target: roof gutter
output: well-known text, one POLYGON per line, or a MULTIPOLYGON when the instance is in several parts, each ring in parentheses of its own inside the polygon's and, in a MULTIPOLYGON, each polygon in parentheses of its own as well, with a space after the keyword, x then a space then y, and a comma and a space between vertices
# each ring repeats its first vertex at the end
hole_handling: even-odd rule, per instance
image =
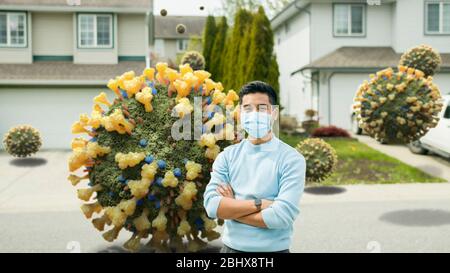
POLYGON ((34 80, 18 79, 16 80, 0 80, 0 86, 48 86, 52 85, 59 86, 94 86, 96 87, 101 86, 106 86, 107 79, 106 81, 98 80, 34 80))
MULTIPOLYGON (((369 73, 387 68, 390 66, 376 67, 316 67, 306 66, 296 70, 290 74, 292 76, 299 73, 303 73, 305 70, 318 71, 329 71, 333 72, 350 73, 360 72, 362 73, 369 72, 369 73)), ((442 67, 436 72, 439 73, 450 73, 450 67, 442 67)))
POLYGON ((10 10, 22 10, 44 12, 101 12, 124 13, 129 13, 144 14, 150 11, 149 9, 144 7, 98 7, 74 6, 66 6, 32 5, 0 5, 0 9, 5 11, 10 10))
POLYGON ((310 0, 295 0, 272 18, 271 21, 271 26, 274 30, 284 23, 286 21, 297 14, 299 12, 307 5, 310 3, 310 0))

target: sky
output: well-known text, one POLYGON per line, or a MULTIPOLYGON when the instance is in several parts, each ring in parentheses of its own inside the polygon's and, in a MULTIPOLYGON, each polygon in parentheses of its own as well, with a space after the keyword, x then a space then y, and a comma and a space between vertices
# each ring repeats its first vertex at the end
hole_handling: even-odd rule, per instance
POLYGON ((169 15, 176 15, 207 16, 208 14, 212 14, 216 15, 220 13, 220 11, 222 0, 154 0, 154 8, 155 14, 159 14, 161 9, 166 9, 169 15), (206 7, 203 11, 199 9, 202 6, 206 7))

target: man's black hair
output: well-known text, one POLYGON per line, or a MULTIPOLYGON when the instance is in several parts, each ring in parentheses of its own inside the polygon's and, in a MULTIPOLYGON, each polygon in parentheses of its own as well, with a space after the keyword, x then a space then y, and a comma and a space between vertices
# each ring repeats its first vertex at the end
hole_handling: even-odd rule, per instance
POLYGON ((270 103, 273 105, 277 105, 277 96, 275 91, 272 86, 264 82, 260 81, 253 81, 248 83, 243 86, 242 87, 239 94, 239 100, 242 105, 242 99, 246 94, 261 93, 266 94, 269 98, 270 103))

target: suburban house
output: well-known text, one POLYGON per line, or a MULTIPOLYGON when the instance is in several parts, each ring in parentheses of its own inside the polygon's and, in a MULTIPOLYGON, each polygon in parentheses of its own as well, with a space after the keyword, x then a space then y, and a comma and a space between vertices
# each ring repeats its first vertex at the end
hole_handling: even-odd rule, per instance
POLYGON ((284 113, 294 116, 300 120, 304 120, 304 110, 312 108, 319 112, 320 123, 334 125, 347 129, 351 129, 351 107, 354 95, 358 87, 365 79, 369 79, 369 74, 388 67, 396 67, 402 53, 412 47, 422 44, 428 44, 441 53, 443 63, 439 72, 433 78, 444 94, 450 93, 450 0, 370 0, 364 1, 298 0, 289 5, 271 20, 275 35, 275 47, 280 69, 281 103, 285 109, 284 113))
POLYGON ((200 52, 202 51, 202 47, 201 38, 206 21, 206 17, 202 16, 155 16, 154 23, 155 28, 154 31, 154 44, 151 48, 153 55, 152 62, 162 61, 171 64, 176 64, 186 50, 194 49, 200 52), (183 24, 186 28, 185 33, 177 33, 176 28, 178 24, 183 24), (189 44, 195 40, 196 44, 189 44))
POLYGON ((72 137, 70 125, 83 113, 92 113, 92 98, 102 91, 106 91, 111 100, 114 94, 106 89, 106 84, 109 79, 130 70, 141 73, 146 66, 146 59, 150 51, 152 0, 94 0, 90 1, 70 0, 1 0, 0 5, 0 136, 4 135, 10 127, 22 124, 29 124, 40 130, 43 138, 43 148, 69 148, 72 137))

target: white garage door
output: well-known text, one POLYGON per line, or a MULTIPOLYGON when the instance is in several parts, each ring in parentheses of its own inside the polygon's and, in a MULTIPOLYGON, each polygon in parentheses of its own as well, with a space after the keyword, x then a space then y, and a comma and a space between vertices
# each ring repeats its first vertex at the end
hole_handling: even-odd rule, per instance
POLYGON ((336 74, 332 77, 331 82, 331 102, 330 106, 331 114, 331 120, 330 124, 343 128, 348 130, 351 129, 351 107, 353 103, 353 99, 359 86, 363 83, 364 80, 369 79, 369 73, 365 74, 336 74))
MULTIPOLYGON (((78 120, 81 113, 86 113, 90 114, 92 110, 92 99, 102 91, 106 91, 111 102, 113 99, 113 93, 105 89, 97 88, 82 88, 50 87, 34 88, 0 87, 0 136, 3 140, 3 135, 12 127, 21 124, 27 124, 31 125, 40 131, 43 139, 43 149, 69 149, 73 135, 71 135, 71 126, 74 121, 78 120)), ((0 148, 4 149, 2 144, 0 148)))
MULTIPOLYGON (((362 84, 364 80, 369 80, 369 73, 365 74, 335 74, 331 80, 331 103, 330 107, 331 111, 331 124, 346 129, 351 129, 351 124, 350 120, 351 106, 353 103, 353 99, 358 88, 362 84)), ((442 73, 434 76, 434 82, 439 86, 442 93, 445 94, 450 94, 450 74, 446 73, 442 73)))

